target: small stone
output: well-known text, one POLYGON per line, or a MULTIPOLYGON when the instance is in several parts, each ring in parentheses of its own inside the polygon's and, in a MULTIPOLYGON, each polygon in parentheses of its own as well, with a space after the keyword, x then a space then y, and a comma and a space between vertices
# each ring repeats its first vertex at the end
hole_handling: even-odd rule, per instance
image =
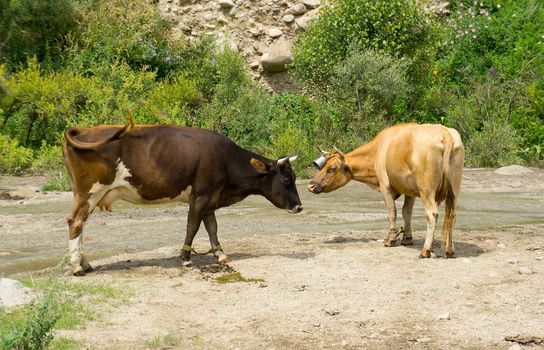
POLYGON ((544 299, 542 299, 538 301, 538 304, 542 306, 544 306, 544 299))
POLYGON ((319 7, 321 5, 321 1, 319 0, 302 0, 302 2, 307 8, 312 9, 319 7))
POLYGON ((257 61, 252 61, 249 65, 251 69, 255 69, 254 70, 258 68, 260 65, 261 64, 257 61))
POLYGON ((518 270, 519 274, 524 275, 529 275, 533 274, 533 272, 530 268, 526 267, 520 267, 518 270))
POLYGON ((503 249, 507 247, 503 244, 501 243, 498 243, 497 246, 497 248, 503 249))
POLYGON ((383 239, 377 239, 376 242, 380 243, 384 243, 386 241, 383 239))
POLYGON ((294 15, 290 14, 286 14, 288 15, 283 16, 283 21, 286 23, 292 23, 295 19, 294 15))
POLYGON ((539 256, 535 258, 537 259, 535 260, 542 261, 544 260, 544 256, 539 256))
POLYGON ((219 0, 218 3, 222 9, 230 9, 234 7, 234 4, 232 0, 219 0))
POLYGON ((334 236, 330 236, 328 240, 324 243, 344 243, 348 241, 348 239, 347 238, 340 235, 332 235, 334 236))
POLYGON ((518 260, 514 258, 510 258, 509 260, 508 258, 508 264, 510 264, 514 265, 518 263, 518 260))
POLYGON ((260 31, 259 30, 255 28, 252 28, 248 31, 250 32, 252 36, 256 37, 260 35, 260 31))
POLYGON ((432 338, 428 337, 421 337, 423 338, 418 338, 417 337, 416 342, 421 343, 428 343, 432 342, 432 338))
POLYGON ((446 313, 444 314, 439 316, 438 319, 439 320, 450 320, 450 313, 446 313))
POLYGON ((283 33, 281 29, 274 27, 272 28, 270 28, 268 33, 270 37, 275 38, 280 37, 283 33))
POLYGON ((307 12, 307 9, 305 5, 301 3, 298 3, 296 4, 289 9, 291 10, 290 12, 294 15, 301 15, 307 12))

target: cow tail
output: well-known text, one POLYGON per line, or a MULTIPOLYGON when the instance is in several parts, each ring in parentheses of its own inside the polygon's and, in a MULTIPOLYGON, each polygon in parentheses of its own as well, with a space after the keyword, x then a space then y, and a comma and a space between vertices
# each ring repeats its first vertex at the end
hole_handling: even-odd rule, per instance
POLYGON ((452 186, 451 175, 451 171, 450 167, 453 147, 454 142, 452 137, 447 130, 443 134, 445 137, 445 147, 443 157, 443 170, 446 192, 447 190, 446 198, 446 202, 453 203, 455 199, 455 194, 452 186))
POLYGON ((64 135, 66 140, 69 145, 75 148, 82 149, 93 149, 114 141, 120 139, 134 128, 134 124, 131 113, 127 115, 128 120, 127 124, 117 131, 110 137, 106 139, 94 142, 84 142, 78 141, 74 138, 80 133, 80 129, 76 127, 73 127, 66 130, 64 135))

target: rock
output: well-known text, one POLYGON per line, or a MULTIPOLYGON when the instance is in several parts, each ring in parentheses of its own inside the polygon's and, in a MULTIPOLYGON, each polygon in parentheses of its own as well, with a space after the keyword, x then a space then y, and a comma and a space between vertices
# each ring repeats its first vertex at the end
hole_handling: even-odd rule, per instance
POLYGON ((252 36, 257 37, 260 35, 260 31, 256 28, 252 28, 248 30, 250 31, 248 32, 250 32, 252 36))
POLYGON ((279 38, 279 39, 263 50, 263 54, 261 58, 261 64, 264 70, 270 72, 281 72, 287 69, 286 65, 292 62, 292 60, 290 43, 284 38, 279 38))
POLYGON ((544 260, 544 256, 539 256, 535 258, 537 259, 535 260, 542 261, 544 260))
POLYGON ((432 338, 428 337, 421 337, 423 338, 418 338, 417 337, 416 342, 421 343, 428 343, 432 342, 432 338))
POLYGON ((290 13, 294 15, 302 15, 306 13, 307 12, 307 8, 306 7, 303 3, 297 3, 290 8, 290 13))
POLYGON ((531 170, 525 167, 518 165, 512 165, 510 166, 502 167, 495 170, 494 173, 497 174, 510 176, 527 175, 534 174, 534 171, 531 170))
POLYGON ((309 28, 310 23, 312 19, 309 17, 306 16, 302 17, 295 19, 295 22, 299 28, 305 31, 309 28))
POLYGON ((13 306, 25 304, 30 303, 37 293, 33 290, 24 286, 23 284, 16 280, 5 278, 0 278, 0 306, 8 308, 13 306))
POLYGON ((513 264, 513 265, 518 263, 518 260, 514 258, 510 258, 509 260, 508 258, 508 264, 513 264))
POLYGON ((290 14, 286 14, 288 15, 283 16, 283 21, 286 23, 292 23, 295 19, 294 15, 290 14))
POLYGON ((234 4, 232 0, 219 0, 218 3, 222 9, 230 9, 234 7, 234 4))
POLYGON ((314 9, 320 6, 321 5, 321 1, 319 0, 302 0, 302 2, 305 6, 305 7, 310 9, 314 9))
POLYGON ((524 275, 529 275, 533 274, 533 272, 530 268, 526 267, 520 267, 518 270, 519 274, 524 275))
POLYGON ((254 70, 258 68, 260 65, 261 64, 257 61, 252 61, 249 65, 251 69, 255 69, 254 70))
POLYGON ((283 33, 282 30, 276 27, 274 27, 269 29, 268 33, 270 37, 275 38, 282 36, 283 33))
POLYGON ((441 315, 438 317, 438 320, 450 320, 450 313, 446 313, 441 315))
POLYGON ((334 236, 330 236, 328 240, 325 241, 325 243, 344 243, 348 241, 348 239, 347 238, 340 235, 332 235, 334 236))
POLYGON ((497 246, 497 248, 503 249, 506 248, 506 245, 502 243, 498 243, 497 246))
POLYGON ((384 243, 386 241, 383 239, 377 239, 376 242, 380 243, 384 243))

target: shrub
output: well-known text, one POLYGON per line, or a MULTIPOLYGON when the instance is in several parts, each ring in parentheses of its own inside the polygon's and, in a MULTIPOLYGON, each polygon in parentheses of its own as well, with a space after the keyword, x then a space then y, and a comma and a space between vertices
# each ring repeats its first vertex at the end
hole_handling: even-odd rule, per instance
POLYGON ((181 60, 179 52, 182 42, 173 40, 171 34, 171 22, 160 16, 159 8, 151 2, 147 2, 124 0, 109 0, 107 1, 96 1, 82 2, 80 6, 84 30, 80 44, 72 47, 70 57, 71 64, 77 71, 87 75, 95 74, 95 69, 112 64, 126 64, 136 71, 147 69, 156 72, 158 77, 166 77, 171 71, 176 70, 181 60))
POLYGON ((27 0, 0 0, 0 63, 9 63, 12 68, 25 64, 29 57, 36 57, 38 61, 53 67, 60 65, 63 52, 70 44, 77 41, 78 35, 78 23, 80 19, 72 0, 43 0, 39 1, 27 0))
POLYGON ((348 56, 350 48, 363 49, 372 49, 386 52, 396 57, 404 57, 412 59, 411 77, 419 81, 420 69, 430 57, 425 52, 432 52, 431 38, 433 29, 429 20, 422 10, 413 1, 397 0, 392 1, 356 0, 338 0, 323 7, 320 15, 307 32, 300 37, 293 50, 293 61, 294 75, 308 87, 319 86, 326 86, 336 66, 348 56))
POLYGON ((0 134, 0 154, 2 155, 0 158, 0 174, 9 175, 19 175, 23 174, 29 170, 32 164, 33 154, 32 150, 21 146, 18 144, 17 140, 13 140, 6 136, 0 134))
POLYGON ((229 50, 225 50, 217 56, 217 63, 218 81, 215 87, 215 95, 209 104, 204 107, 199 115, 200 121, 202 126, 226 135, 244 147, 257 151, 262 150, 268 145, 270 131, 268 125, 270 121, 272 110, 272 101, 269 95, 252 81, 246 71, 242 58, 238 55, 229 50))

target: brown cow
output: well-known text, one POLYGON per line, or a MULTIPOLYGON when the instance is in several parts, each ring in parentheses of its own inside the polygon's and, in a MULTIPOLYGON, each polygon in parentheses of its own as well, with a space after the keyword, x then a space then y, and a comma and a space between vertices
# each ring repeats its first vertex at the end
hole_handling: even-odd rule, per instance
POLYGON ((337 150, 325 155, 326 162, 313 178, 308 187, 309 191, 313 193, 329 192, 338 189, 353 179, 364 183, 380 192, 388 210, 388 231, 385 242, 385 246, 395 246, 398 235, 403 232, 402 245, 412 245, 411 221, 412 211, 416 196, 421 198, 425 209, 427 220, 427 235, 419 257, 426 258, 431 256, 434 235, 438 214, 438 206, 442 201, 446 200, 445 218, 441 236, 442 248, 446 258, 454 256, 454 248, 452 238, 452 230, 456 213, 456 204, 459 198, 464 160, 464 148, 459 133, 454 129, 438 125, 401 124, 385 129, 368 143, 346 154, 337 150), (401 195, 405 196, 402 212, 405 224, 403 229, 396 229, 396 211, 395 200, 401 195))
POLYGON ((300 212, 302 207, 295 185, 295 175, 290 165, 296 156, 270 160, 242 148, 223 135, 204 129, 169 126, 134 126, 130 124, 124 127, 116 126, 99 126, 92 128, 70 128, 65 132, 64 157, 74 195, 74 207, 68 218, 72 272, 77 275, 90 271, 91 267, 82 253, 82 231, 84 223, 95 208, 110 210, 113 202, 120 199, 137 204, 150 204, 176 201, 189 202, 189 208, 185 244, 182 250, 183 266, 190 266, 193 239, 203 221, 208 233, 212 251, 221 263, 229 262, 218 241, 215 210, 238 202, 250 195, 262 195, 277 207, 285 209, 292 213, 300 212))

